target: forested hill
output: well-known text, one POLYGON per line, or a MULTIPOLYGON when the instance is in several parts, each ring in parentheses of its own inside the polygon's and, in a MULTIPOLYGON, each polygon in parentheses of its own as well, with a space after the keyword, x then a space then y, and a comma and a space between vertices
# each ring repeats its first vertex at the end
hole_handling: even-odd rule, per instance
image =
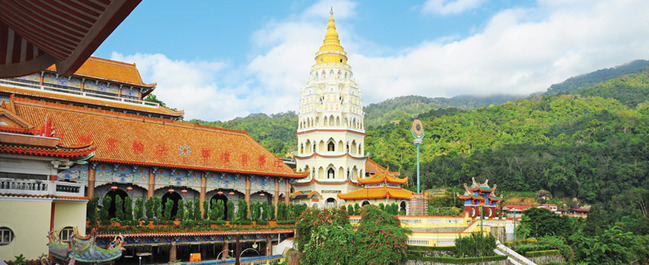
POLYGON ((561 93, 575 92, 581 89, 596 85, 596 84, 625 75, 649 71, 649 61, 645 60, 636 60, 629 63, 611 68, 603 69, 586 74, 573 77, 570 78, 561 83, 552 85, 543 95, 555 95, 561 93))
POLYGON ((445 98, 439 97, 435 98, 431 98, 420 96, 405 96, 389 99, 379 103, 375 103, 364 107, 365 117, 365 128, 375 127, 387 123, 397 123, 401 121, 411 121, 419 115, 434 110, 452 107, 464 110, 470 110, 491 105, 498 105, 510 101, 522 98, 525 96, 509 95, 495 95, 491 96, 458 96, 450 98, 445 98))
MULTIPOLYGON (((497 183, 499 190, 534 191, 545 189, 560 197, 576 197, 587 202, 609 202, 639 187, 649 187, 649 113, 648 93, 649 72, 621 77, 583 90, 581 94, 569 94, 535 97, 465 112, 451 111, 445 114, 436 110, 420 116, 426 132, 421 158, 422 162, 422 182, 427 189, 436 186, 458 186, 474 177, 479 180, 489 179, 491 183, 497 183)), ((405 121, 398 124, 385 124, 367 132, 366 147, 375 161, 400 171, 407 176, 413 176, 415 167, 415 151, 409 131, 411 123, 405 121)))

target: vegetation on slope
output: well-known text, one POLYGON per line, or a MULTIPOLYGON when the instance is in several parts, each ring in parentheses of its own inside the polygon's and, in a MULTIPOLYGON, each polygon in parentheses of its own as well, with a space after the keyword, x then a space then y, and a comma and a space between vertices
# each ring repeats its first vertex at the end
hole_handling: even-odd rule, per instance
POLYGON ((555 95, 561 93, 569 93, 578 91, 584 88, 590 87, 602 82, 617 78, 624 75, 643 72, 649 70, 649 61, 645 60, 636 60, 629 63, 622 65, 616 67, 598 70, 590 73, 573 77, 570 78, 561 83, 552 85, 544 95, 555 95))

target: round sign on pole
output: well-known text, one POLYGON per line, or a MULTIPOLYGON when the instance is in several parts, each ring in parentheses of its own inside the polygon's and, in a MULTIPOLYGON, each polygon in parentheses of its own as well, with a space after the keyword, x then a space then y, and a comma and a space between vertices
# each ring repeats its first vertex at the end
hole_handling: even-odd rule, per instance
POLYGON ((417 119, 413 122, 412 129, 416 136, 421 136, 423 132, 423 126, 421 121, 417 119))

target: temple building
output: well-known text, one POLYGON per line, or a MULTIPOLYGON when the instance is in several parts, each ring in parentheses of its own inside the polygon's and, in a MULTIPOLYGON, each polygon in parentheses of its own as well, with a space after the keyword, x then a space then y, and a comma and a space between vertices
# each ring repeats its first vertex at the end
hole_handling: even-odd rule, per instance
MULTIPOLYGON (((0 140, 0 181, 11 183, 25 183, 55 181, 49 188, 61 182, 76 188, 75 198, 60 197, 57 190, 48 194, 48 200, 56 204, 56 213, 51 213, 54 217, 54 229, 62 229, 55 224, 59 214, 70 214, 81 220, 85 221, 85 204, 80 212, 60 212, 59 200, 76 200, 81 196, 83 203, 95 196, 102 198, 115 196, 137 198, 161 197, 163 201, 172 200, 176 204, 180 199, 189 200, 199 197, 201 207, 204 201, 220 200, 226 202, 244 200, 248 202, 263 201, 276 205, 281 201, 289 204, 290 188, 289 180, 306 177, 306 173, 296 172, 242 131, 215 128, 182 122, 183 111, 177 111, 142 99, 154 90, 156 85, 143 82, 135 65, 121 62, 91 57, 71 76, 59 76, 54 65, 36 74, 0 80, 0 132, 4 132, 0 140), (10 142, 19 135, 29 139, 28 145, 10 142), (45 136, 33 136, 38 128, 48 125, 45 136)), ((20 253, 4 250, 18 248, 18 243, 31 237, 38 242, 45 240, 44 231, 38 231, 37 237, 22 232, 29 222, 17 222, 3 214, 0 220, 0 231, 11 230, 8 242, 0 242, 1 259, 9 259, 20 253)), ((0 188, 0 207, 19 208, 22 202, 41 195, 37 192, 16 190, 14 184, 0 188)), ((257 235, 243 236, 242 241, 261 241, 268 249, 273 240, 278 241, 278 232, 261 236, 257 235)), ((228 238, 211 236, 209 243, 199 241, 192 244, 220 245, 227 250, 228 238)), ((173 234, 161 234, 156 236, 164 242, 176 241, 173 234)), ((124 238, 127 250, 138 238, 135 234, 124 238)), ((50 210, 45 204, 42 208, 47 217, 39 220, 50 225, 50 210)), ((85 231, 85 222, 71 222, 81 231, 85 231)))
MULTIPOLYGON (((322 208, 340 207, 350 203, 362 202, 379 203, 376 196, 360 198, 357 190, 369 185, 361 180, 366 177, 373 179, 386 175, 400 185, 406 183, 407 179, 397 179, 398 172, 390 172, 369 159, 369 154, 365 152, 364 140, 365 136, 362 94, 348 61, 347 55, 340 43, 332 11, 329 20, 323 44, 315 54, 315 62, 311 69, 308 80, 301 90, 297 134, 298 141, 295 156, 297 171, 310 173, 307 178, 293 181, 294 192, 291 196, 293 203, 322 208), (341 194, 355 194, 347 197, 341 194), (347 202, 345 198, 353 198, 351 201, 347 202)), ((400 198, 407 199, 404 192, 400 198)))
POLYGON ((395 178, 400 174, 397 172, 390 172, 389 169, 386 169, 368 159, 378 169, 376 173, 370 173, 370 177, 358 179, 358 183, 364 187, 348 193, 342 193, 338 194, 339 198, 344 200, 349 204, 358 204, 362 206, 369 204, 378 204, 383 203, 384 205, 393 204, 398 205, 398 210, 404 215, 409 213, 408 202, 414 194, 414 192, 402 188, 403 185, 408 183, 408 178, 395 178))
POLYGON ((472 179, 472 184, 470 187, 464 184, 465 189, 465 193, 457 197, 464 202, 465 208, 463 214, 471 218, 480 218, 482 209, 482 217, 487 218, 493 218, 497 217, 498 203, 503 199, 494 194, 498 185, 495 185, 492 189, 488 184, 488 179, 483 183, 477 183, 473 177, 472 179))

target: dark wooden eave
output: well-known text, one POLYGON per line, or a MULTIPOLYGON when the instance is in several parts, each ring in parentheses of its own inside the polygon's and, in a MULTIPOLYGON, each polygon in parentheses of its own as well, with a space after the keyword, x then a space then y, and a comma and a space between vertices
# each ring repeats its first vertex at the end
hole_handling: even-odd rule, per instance
POLYGON ((55 63, 57 72, 62 75, 72 75, 142 0, 71 0, 67 1, 33 0, 26 1, 18 0, 0 0, 0 78, 28 75, 42 70, 55 63))

